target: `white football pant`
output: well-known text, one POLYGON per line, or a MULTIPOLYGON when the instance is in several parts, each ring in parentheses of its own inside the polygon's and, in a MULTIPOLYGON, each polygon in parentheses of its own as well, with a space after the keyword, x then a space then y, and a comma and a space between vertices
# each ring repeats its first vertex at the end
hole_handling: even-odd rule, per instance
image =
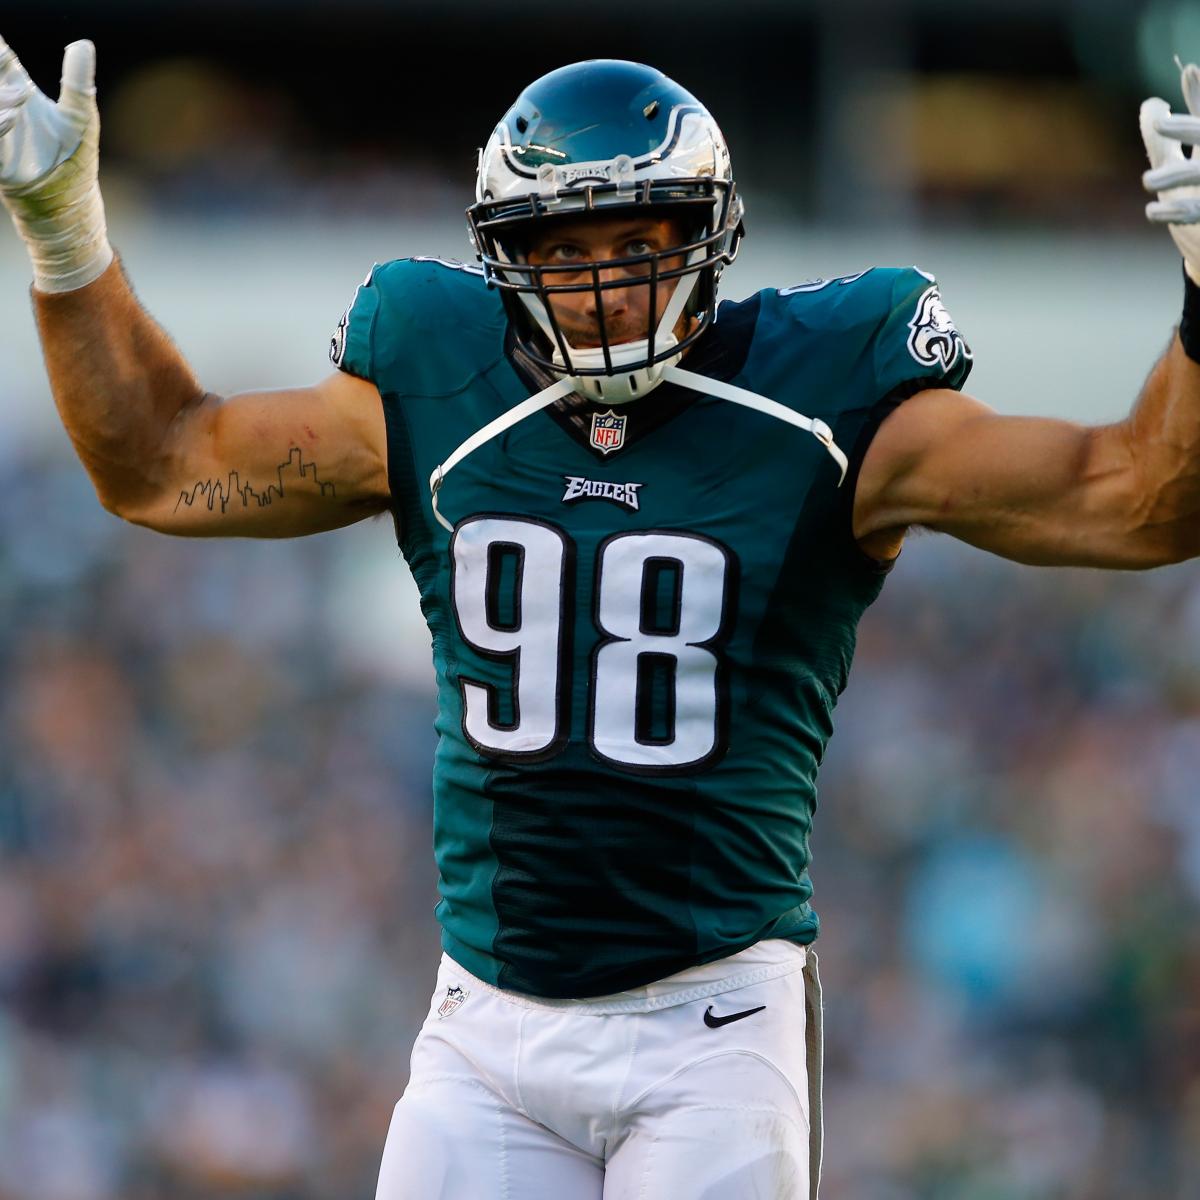
POLYGON ((410 1082, 393 1115, 382 1161, 376 1200, 815 1200, 821 1149, 821 1000, 814 953, 792 943, 772 939, 716 963, 701 965, 646 987, 588 1000, 542 1000, 486 985, 444 955, 431 1008, 414 1047, 410 1082))

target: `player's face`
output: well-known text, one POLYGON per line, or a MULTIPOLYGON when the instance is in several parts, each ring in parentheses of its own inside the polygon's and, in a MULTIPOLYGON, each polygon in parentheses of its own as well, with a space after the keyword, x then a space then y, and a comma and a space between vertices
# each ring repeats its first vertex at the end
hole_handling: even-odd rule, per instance
MULTIPOLYGON (((540 231, 526 252, 530 265, 553 265, 562 269, 545 274, 547 285, 593 283, 592 262, 631 258, 669 249, 686 241, 682 223, 674 217, 632 216, 628 213, 563 219, 540 231)), ((608 268, 598 272, 601 283, 629 279, 631 286, 604 288, 601 293, 605 331, 610 344, 647 338, 650 313, 649 261, 608 268)), ((554 315, 570 346, 580 349, 600 347, 600 312, 594 287, 579 292, 550 294, 554 315)), ((656 284, 655 325, 678 281, 673 279, 656 284)), ((684 255, 661 260, 660 272, 683 266, 684 255)), ((681 339, 692 319, 682 316, 674 331, 681 339)))

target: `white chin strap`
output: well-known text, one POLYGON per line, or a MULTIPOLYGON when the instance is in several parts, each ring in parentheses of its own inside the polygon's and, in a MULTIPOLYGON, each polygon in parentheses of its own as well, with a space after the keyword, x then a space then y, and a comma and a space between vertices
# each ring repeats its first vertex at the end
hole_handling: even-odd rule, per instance
MULTIPOLYGON (((651 392, 662 381, 665 370, 679 361, 679 353, 649 365, 644 365, 650 349, 648 340, 642 339, 637 341, 617 344, 608 348, 613 373, 602 375, 585 374, 565 376, 572 384, 573 391, 594 401, 620 406, 651 392), (621 369, 631 363, 641 364, 628 370, 621 369)), ((572 366, 578 369, 606 369, 603 348, 578 349, 570 350, 572 366)), ((661 325, 654 344, 656 353, 675 347, 678 341, 673 332, 663 330, 661 325)), ((560 350, 555 349, 553 360, 559 370, 565 370, 560 350)))
MULTIPOLYGON (((664 381, 754 410, 810 433, 822 444, 840 468, 839 488, 844 481, 848 467, 847 457, 834 441, 831 429, 824 421, 807 417, 777 402, 740 387, 663 363, 653 386, 664 381)), ((450 470, 466 457, 495 437, 564 396, 578 390, 576 380, 566 376, 497 417, 459 445, 431 474, 429 483, 433 513, 440 525, 451 533, 455 527, 438 511, 438 495, 450 470)))
MULTIPOLYGON (((577 369, 606 371, 603 375, 581 374, 569 376, 577 393, 597 402, 621 405, 645 395, 662 381, 665 370, 679 362, 679 353, 645 366, 649 351, 648 338, 609 346, 610 369, 605 361, 603 348, 570 349, 571 365, 577 369), (633 363, 643 364, 627 371, 620 368, 633 363)), ((665 307, 655 333, 655 353, 675 347, 678 341, 674 330, 698 281, 698 273, 694 272, 679 279, 665 307)), ((561 350, 553 338, 555 348, 552 358, 559 368, 566 370, 561 350)), ((702 251, 693 251, 688 264, 693 264, 702 251)))

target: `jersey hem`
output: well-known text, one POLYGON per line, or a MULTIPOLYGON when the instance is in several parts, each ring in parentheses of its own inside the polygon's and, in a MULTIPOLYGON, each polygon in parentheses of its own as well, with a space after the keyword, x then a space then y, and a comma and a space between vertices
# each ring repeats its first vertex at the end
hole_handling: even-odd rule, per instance
POLYGON ((807 961, 808 946, 783 939, 767 939, 716 963, 725 963, 730 969, 689 987, 685 978, 690 974, 714 967, 714 963, 702 964, 630 991, 645 993, 633 996, 625 992, 582 998, 562 998, 540 997, 504 989, 473 974, 447 950, 443 954, 441 968, 447 972, 460 975, 465 983, 492 993, 505 1002, 526 1009, 559 1011, 566 1010, 583 1015, 601 1016, 659 1011, 802 971, 807 961), (734 966, 736 960, 757 950, 760 954, 765 950, 776 960, 751 967, 734 966))

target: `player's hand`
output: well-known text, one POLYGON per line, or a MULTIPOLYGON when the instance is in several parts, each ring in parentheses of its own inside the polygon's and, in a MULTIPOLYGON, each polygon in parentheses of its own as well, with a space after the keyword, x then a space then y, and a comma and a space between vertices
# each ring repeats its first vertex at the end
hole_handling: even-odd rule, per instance
POLYGON ((1200 143, 1200 66, 1193 64, 1181 65, 1181 82, 1188 113, 1173 114, 1165 101, 1157 97, 1145 100, 1140 111, 1141 130, 1151 167, 1142 178, 1147 190, 1157 193, 1158 198, 1147 205, 1146 214, 1150 222, 1166 224, 1184 259, 1186 269, 1195 283, 1200 284, 1200 154, 1188 159, 1183 152, 1184 143, 1194 148, 1200 143))
POLYGON ((90 41, 76 41, 65 49, 60 96, 55 104, 38 89, 8 45, 0 37, 0 199, 8 210, 33 259, 35 283, 42 291, 66 291, 81 287, 98 277, 112 260, 98 183, 99 117, 95 99, 95 49, 90 41))

